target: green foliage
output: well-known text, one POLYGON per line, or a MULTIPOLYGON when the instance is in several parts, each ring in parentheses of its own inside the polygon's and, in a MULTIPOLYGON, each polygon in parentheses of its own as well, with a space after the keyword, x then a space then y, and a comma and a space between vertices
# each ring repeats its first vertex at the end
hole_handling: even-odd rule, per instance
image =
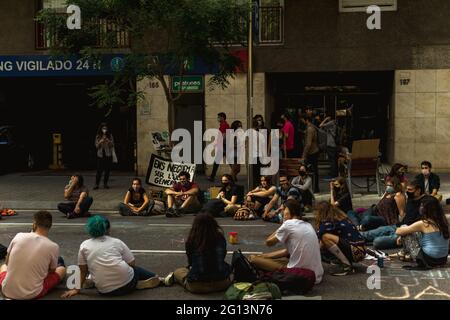
MULTIPOLYGON (((232 44, 244 44, 247 38, 247 21, 251 5, 245 1, 233 0, 69 0, 70 4, 76 4, 81 8, 82 30, 66 30, 66 16, 59 16, 49 10, 39 12, 38 19, 52 34, 52 51, 62 54, 81 54, 87 59, 91 59, 100 53, 110 53, 116 48, 119 33, 124 32, 129 36, 131 47, 124 50, 126 53, 125 66, 111 83, 94 87, 92 95, 97 101, 99 107, 107 107, 124 102, 120 99, 130 79, 155 78, 162 82, 168 70, 181 75, 185 73, 185 61, 195 58, 203 60, 209 67, 218 66, 209 85, 224 87, 228 85, 228 78, 232 77, 240 62, 232 53, 232 44)), ((142 95, 133 91, 127 102, 137 101, 142 95)), ((166 97, 169 102, 177 99, 166 89, 166 97)))

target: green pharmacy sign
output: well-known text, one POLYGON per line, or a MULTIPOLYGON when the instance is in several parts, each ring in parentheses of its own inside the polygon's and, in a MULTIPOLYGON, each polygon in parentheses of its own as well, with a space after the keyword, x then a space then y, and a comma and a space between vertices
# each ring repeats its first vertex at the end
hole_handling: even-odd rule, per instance
POLYGON ((171 88, 172 92, 179 93, 179 92, 188 93, 196 93, 203 92, 204 90, 204 80, 203 76, 173 76, 172 79, 171 88))

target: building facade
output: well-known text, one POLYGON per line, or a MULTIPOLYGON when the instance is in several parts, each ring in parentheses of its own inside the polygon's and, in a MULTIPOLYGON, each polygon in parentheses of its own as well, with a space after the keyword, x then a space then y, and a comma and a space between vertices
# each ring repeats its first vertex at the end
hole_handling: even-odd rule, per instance
MULTIPOLYGON (((334 116, 343 110, 350 110, 342 120, 351 132, 351 139, 380 138, 383 161, 389 163, 402 162, 413 168, 418 167, 422 160, 430 160, 437 171, 450 171, 450 60, 450 2, 442 0, 259 0, 259 28, 255 36, 258 41, 254 51, 254 90, 251 115, 262 114, 270 127, 281 112, 288 111, 295 115, 298 109, 310 106, 334 116), (370 30, 366 24, 371 15, 366 12, 368 5, 378 5, 382 10, 380 14, 381 29, 370 30)), ((204 129, 218 127, 217 113, 226 112, 229 123, 238 119, 247 127, 247 86, 245 73, 237 73, 226 90, 206 86, 204 91, 185 95, 177 104, 177 127, 190 127, 193 120, 202 121, 204 129)), ((39 5, 35 0, 19 6, 12 0, 5 0, 0 2, 0 55, 39 55, 48 53, 39 47, 46 40, 39 38, 33 18, 39 5)), ((162 88, 155 80, 145 79, 136 84, 144 92, 146 99, 139 102, 134 111, 135 121, 135 137, 137 148, 137 168, 140 175, 145 175, 153 148, 151 132, 168 130, 167 103, 162 88)), ((201 74, 206 85, 211 75, 201 74)))

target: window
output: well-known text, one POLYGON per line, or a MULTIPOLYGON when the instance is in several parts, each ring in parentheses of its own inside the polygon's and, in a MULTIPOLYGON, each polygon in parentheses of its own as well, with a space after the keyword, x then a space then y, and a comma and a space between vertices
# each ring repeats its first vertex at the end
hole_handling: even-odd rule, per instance
POLYGON ((366 12, 368 6, 375 5, 379 6, 382 11, 397 11, 397 0, 339 0, 339 12, 366 12))
POLYGON ((67 7, 66 0, 43 0, 42 4, 42 8, 45 9, 53 9, 57 11, 58 12, 64 13, 65 12, 67 7))
MULTIPOLYGON (((92 35, 95 39, 92 41, 96 44, 92 46, 99 48, 111 47, 116 48, 126 48, 130 47, 130 41, 128 32, 122 29, 115 23, 107 19, 97 19, 95 20, 83 21, 84 27, 94 31, 92 35)), ((47 30, 42 24, 36 22, 36 49, 48 49, 57 43, 57 33, 51 30, 47 30)), ((66 16, 67 0, 40 0, 38 8, 41 9, 54 9, 58 15, 66 16)))
POLYGON ((260 0, 259 19, 259 42, 262 44, 279 44, 283 42, 284 22, 284 0, 260 0))

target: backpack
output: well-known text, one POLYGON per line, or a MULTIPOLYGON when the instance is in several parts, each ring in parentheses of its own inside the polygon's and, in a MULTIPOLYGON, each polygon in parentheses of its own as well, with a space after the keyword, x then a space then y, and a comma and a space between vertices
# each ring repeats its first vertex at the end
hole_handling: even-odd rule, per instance
POLYGON ((308 292, 312 289, 315 283, 316 279, 315 273, 309 269, 297 268, 282 268, 273 272, 265 273, 262 278, 262 281, 267 281, 275 283, 280 289, 283 294, 288 294, 303 295, 308 292))
POLYGON ((253 283, 259 279, 259 273, 256 268, 252 265, 246 257, 245 257, 240 249, 233 252, 231 265, 234 276, 234 282, 249 282, 253 283))
POLYGON ((239 282, 231 285, 226 291, 224 296, 225 300, 266 300, 281 299, 281 292, 277 285, 273 283, 269 282, 258 282, 254 283, 244 282, 239 282))
POLYGON ((7 253, 7 248, 4 246, 0 244, 0 260, 2 260, 6 257, 7 253))
POLYGON ((164 202, 159 200, 154 200, 154 203, 152 208, 151 209, 151 215, 161 215, 166 213, 166 207, 164 202))
POLYGON ((234 216, 234 220, 255 220, 257 215, 254 209, 250 208, 246 206, 242 206, 235 212, 234 216))

